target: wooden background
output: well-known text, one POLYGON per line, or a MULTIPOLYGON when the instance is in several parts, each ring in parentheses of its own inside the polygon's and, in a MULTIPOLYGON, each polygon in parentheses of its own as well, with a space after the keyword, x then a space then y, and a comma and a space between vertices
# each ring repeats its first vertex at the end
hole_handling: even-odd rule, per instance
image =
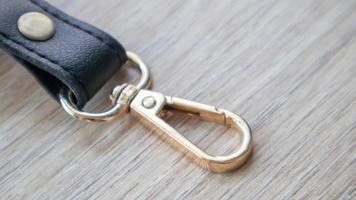
MULTIPOLYGON (((108 0, 104 1, 88 0, 51 0, 50 2, 74 16, 102 28, 120 40, 126 48, 139 54, 149 66, 154 77, 154 90, 168 95, 181 97, 225 108, 242 115, 252 126, 254 141, 254 154, 247 164, 236 172, 224 174, 209 173, 197 166, 131 117, 105 124, 86 124, 71 118, 42 90, 28 73, 1 50, 0 55, 0 199, 215 199, 356 199, 356 0, 180 0, 125 0, 108 0)), ((169 122, 205 150, 219 154, 226 153, 238 145, 238 139, 224 129, 211 124, 177 115, 168 118, 169 122)), ((100 111, 109 105, 107 95, 116 83, 135 80, 137 74, 133 71, 123 71, 100 92, 88 107, 100 111)))

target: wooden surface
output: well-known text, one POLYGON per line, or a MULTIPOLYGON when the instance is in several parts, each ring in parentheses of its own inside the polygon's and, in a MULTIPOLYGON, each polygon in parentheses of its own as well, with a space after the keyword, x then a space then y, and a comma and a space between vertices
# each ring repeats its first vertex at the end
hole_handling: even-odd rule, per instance
MULTIPOLYGON (((154 77, 154 90, 168 95, 181 97, 221 107, 242 115, 252 126, 254 141, 254 154, 247 164, 236 172, 224 174, 214 174, 201 169, 131 117, 105 124, 86 124, 71 118, 40 88, 30 75, 4 52, 0 51, 0 199, 210 199, 355 199, 356 187, 356 0, 242 0, 204 1, 162 0, 140 1, 108 0, 104 1, 86 0, 51 0, 50 2, 74 16, 102 28, 120 40, 127 49, 138 53, 148 64, 154 77)), ((239 144, 234 135, 211 124, 177 115, 168 118, 169 122, 183 132, 185 136, 207 151, 218 154, 227 153, 239 144)), ((90 105, 91 109, 101 110, 109 106, 106 96, 116 83, 134 80, 137 74, 133 71, 123 71, 103 89, 90 105)))

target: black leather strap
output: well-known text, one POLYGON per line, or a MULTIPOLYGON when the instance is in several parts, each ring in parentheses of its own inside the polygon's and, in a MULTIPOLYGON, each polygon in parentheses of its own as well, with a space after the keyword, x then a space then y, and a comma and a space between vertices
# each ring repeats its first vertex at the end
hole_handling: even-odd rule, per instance
POLYGON ((124 48, 114 39, 110 36, 102 31, 65 14, 42 0, 0 0, 0 46, 22 63, 37 79, 49 92, 52 96, 58 99, 58 94, 62 86, 68 86, 72 91, 76 98, 78 107, 83 107, 118 69, 127 59, 124 48), (41 42, 30 40, 26 38, 18 31, 17 22, 20 16, 28 12, 40 12, 46 15, 52 19, 55 25, 56 29, 55 35, 49 40, 41 42))

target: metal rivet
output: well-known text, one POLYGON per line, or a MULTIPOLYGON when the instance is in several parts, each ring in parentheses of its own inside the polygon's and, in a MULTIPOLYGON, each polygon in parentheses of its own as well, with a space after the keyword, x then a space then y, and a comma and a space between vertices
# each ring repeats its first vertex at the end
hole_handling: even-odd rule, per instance
POLYGON ((33 40, 40 41, 44 41, 49 39, 54 35, 55 29, 53 21, 47 16, 41 13, 37 12, 30 12, 21 16, 18 21, 18 28, 21 33, 22 34, 27 38, 33 40))
POLYGON ((148 109, 150 109, 154 107, 155 107, 156 103, 156 101, 153 97, 149 96, 150 97, 145 97, 142 102, 142 106, 148 109))

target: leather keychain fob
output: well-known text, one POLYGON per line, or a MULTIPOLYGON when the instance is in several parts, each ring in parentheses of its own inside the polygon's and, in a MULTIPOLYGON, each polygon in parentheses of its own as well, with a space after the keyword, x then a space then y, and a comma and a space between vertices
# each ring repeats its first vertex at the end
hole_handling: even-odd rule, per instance
POLYGON ((41 0, 0 0, 0 41, 2 48, 19 61, 32 73, 41 84, 52 96, 58 100, 58 96, 60 89, 64 86, 69 88, 74 95, 77 107, 82 108, 95 94, 127 60, 126 53, 121 44, 106 33, 94 27, 67 15, 56 8, 41 0), (51 22, 53 26, 51 31, 51 22))
POLYGON ((130 112, 147 126, 158 131, 174 146, 178 147, 201 166, 215 172, 224 172, 236 169, 246 162, 252 151, 252 138, 250 128, 244 119, 230 111, 203 104, 165 95, 147 90, 150 85, 150 76, 148 68, 138 56, 130 52, 126 52, 122 45, 110 36, 102 31, 65 14, 42 0, 0 0, 0 44, 6 51, 25 66, 47 90, 50 94, 60 102, 65 111, 74 117, 86 122, 102 122, 112 120, 130 112), (173 110, 186 112, 189 116, 196 116, 203 120, 218 123, 237 130, 241 137, 241 144, 232 154, 224 156, 213 156, 205 152, 185 138, 181 134, 162 119, 163 115, 173 110), (85 105, 95 94, 118 70, 128 60, 134 63, 141 69, 141 79, 137 85, 125 84, 114 87, 111 97, 113 106, 110 110, 100 113, 89 113, 82 110, 85 105))

